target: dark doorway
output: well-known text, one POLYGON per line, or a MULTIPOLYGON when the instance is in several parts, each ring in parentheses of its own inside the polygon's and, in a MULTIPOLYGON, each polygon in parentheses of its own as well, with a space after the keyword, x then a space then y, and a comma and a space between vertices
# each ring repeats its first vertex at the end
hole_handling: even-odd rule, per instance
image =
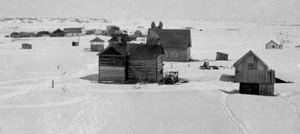
POLYGON ((248 94, 259 95, 259 84, 257 83, 240 83, 240 93, 244 94, 248 94))

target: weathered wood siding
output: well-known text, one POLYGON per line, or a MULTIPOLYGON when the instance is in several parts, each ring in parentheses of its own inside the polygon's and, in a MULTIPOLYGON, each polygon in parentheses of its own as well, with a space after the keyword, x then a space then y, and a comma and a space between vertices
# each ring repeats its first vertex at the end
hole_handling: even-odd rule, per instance
POLYGON ((244 82, 240 83, 240 90, 239 92, 243 94, 247 94, 262 95, 270 96, 274 95, 274 83, 242 83, 244 82))
POLYGON ((129 58, 128 69, 129 69, 128 74, 128 79, 133 80, 139 82, 144 82, 155 83, 162 79, 163 69, 163 65, 162 60, 160 55, 157 59, 141 60, 130 60, 129 58))
POLYGON ((102 45, 91 45, 90 48, 90 50, 95 52, 99 52, 103 50, 104 50, 104 46, 102 45))
POLYGON ((125 57, 121 55, 103 55, 99 56, 99 82, 102 81, 110 81, 121 82, 125 82, 127 78, 126 71, 126 57, 125 57))
POLYGON ((124 82, 125 80, 125 67, 121 67, 107 66, 100 66, 99 69, 99 81, 109 81, 124 82))
POLYGON ((252 55, 248 57, 237 66, 235 68, 235 82, 240 82, 240 78, 243 79, 249 76, 246 75, 249 74, 247 70, 266 70, 269 68, 263 64, 259 59, 252 55), (252 64, 251 69, 249 65, 249 64, 252 64))
POLYGON ((188 48, 188 49, 184 51, 169 49, 165 49, 165 55, 163 57, 163 61, 168 61, 183 62, 188 62, 190 58, 190 48, 188 48))
POLYGON ((216 60, 228 60, 228 54, 217 52, 216 55, 216 60))
POLYGON ((273 70, 246 70, 242 73, 246 73, 242 75, 239 75, 239 82, 252 83, 275 83, 275 71, 273 70))

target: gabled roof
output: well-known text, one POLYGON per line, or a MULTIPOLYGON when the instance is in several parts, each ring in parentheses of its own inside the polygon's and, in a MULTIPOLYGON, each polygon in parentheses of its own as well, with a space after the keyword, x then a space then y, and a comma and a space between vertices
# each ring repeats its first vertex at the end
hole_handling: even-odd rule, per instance
POLYGON ((58 29, 53 32, 54 33, 65 33, 65 32, 58 28, 58 29))
POLYGON ((96 38, 90 41, 91 42, 105 42, 103 40, 97 37, 96 38))
POLYGON ((144 60, 156 58, 158 56, 164 54, 164 50, 162 46, 160 45, 155 45, 139 44, 128 44, 127 49, 127 51, 129 55, 130 59, 135 60, 144 60))
POLYGON ((138 44, 123 44, 119 43, 121 44, 114 44, 110 45, 105 49, 96 55, 101 55, 107 51, 112 48, 121 54, 125 56, 130 56, 130 59, 139 60, 145 59, 144 60, 148 59, 152 59, 160 55, 164 54, 164 50, 162 46, 160 45, 156 45, 138 44))
POLYGON ((160 41, 161 44, 163 45, 164 49, 174 49, 185 50, 190 47, 191 47, 191 34, 190 30, 186 29, 149 29, 147 40, 147 44, 156 44, 160 41), (159 40, 158 39, 159 37, 159 40))
POLYGON ((112 44, 110 45, 99 53, 96 55, 101 55, 107 51, 108 50, 112 48, 119 52, 121 54, 125 56, 129 54, 128 53, 126 50, 127 44, 123 44, 121 43, 119 44, 112 44))
POLYGON ((114 41, 118 41, 118 37, 121 37, 121 41, 123 42, 127 42, 131 41, 128 35, 129 34, 116 34, 118 35, 114 35, 110 40, 107 41, 109 42, 114 41))
POLYGON ((271 44, 269 43, 274 43, 275 45, 279 45, 274 41, 273 40, 269 41, 266 45, 271 44))
POLYGON ((64 30, 63 31, 67 33, 82 33, 82 28, 64 28, 64 30))
POLYGON ((252 55, 262 62, 262 64, 266 66, 268 68, 269 68, 267 64, 262 60, 251 50, 248 52, 233 64, 234 67, 238 66, 238 65, 248 57, 252 55))

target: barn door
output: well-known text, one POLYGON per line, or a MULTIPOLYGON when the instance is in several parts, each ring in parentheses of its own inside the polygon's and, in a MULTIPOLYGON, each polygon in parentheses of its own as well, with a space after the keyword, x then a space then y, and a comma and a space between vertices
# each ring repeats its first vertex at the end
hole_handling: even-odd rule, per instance
POLYGON ((248 94, 259 95, 259 84, 257 83, 240 83, 240 93, 244 94, 248 94))

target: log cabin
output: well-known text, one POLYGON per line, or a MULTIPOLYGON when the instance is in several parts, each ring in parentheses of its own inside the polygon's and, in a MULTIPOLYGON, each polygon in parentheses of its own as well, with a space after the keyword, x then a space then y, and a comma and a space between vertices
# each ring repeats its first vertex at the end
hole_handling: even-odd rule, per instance
POLYGON ((240 93, 250 94, 261 95, 266 95, 270 96, 274 95, 275 72, 274 70, 270 70, 267 64, 258 57, 254 52, 250 50, 249 52, 244 55, 244 56, 234 63, 235 71, 235 76, 234 81, 240 83, 240 93))

